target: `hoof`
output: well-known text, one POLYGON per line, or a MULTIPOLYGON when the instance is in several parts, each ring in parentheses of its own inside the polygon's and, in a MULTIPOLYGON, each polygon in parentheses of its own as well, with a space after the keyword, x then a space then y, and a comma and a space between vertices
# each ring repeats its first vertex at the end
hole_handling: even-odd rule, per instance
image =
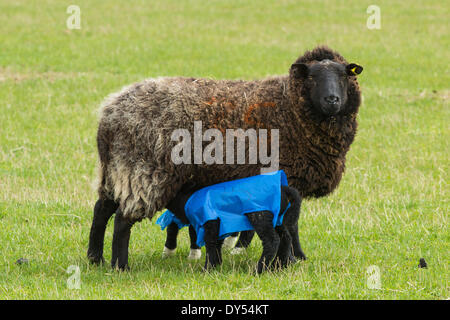
POLYGON ((300 261, 304 261, 308 259, 307 258, 306 255, 303 254, 301 255, 295 258, 297 258, 297 261, 296 262, 300 261))
POLYGON ((90 263, 96 265, 104 264, 105 262, 104 258, 102 257, 104 256, 96 256, 88 254, 88 256, 87 256, 90 263))
POLYGON ((174 249, 170 249, 166 247, 164 247, 162 254, 162 256, 163 258, 167 258, 173 256, 175 254, 176 248, 174 249))
POLYGON ((202 268, 202 272, 206 273, 213 272, 215 269, 216 271, 217 265, 212 265, 208 264, 210 265, 205 266, 202 268))
POLYGON ((114 271, 122 272, 126 272, 130 270, 130 267, 127 265, 122 267, 116 266, 114 269, 113 267, 114 271))
POLYGON ((225 237, 223 244, 223 248, 226 249, 232 249, 234 247, 238 240, 238 236, 230 236, 226 238, 225 237))
POLYGON ((126 271, 130 270, 128 263, 122 264, 119 261, 119 259, 114 260, 116 261, 111 260, 111 268, 116 271, 126 271))
POLYGON ((245 249, 246 248, 239 247, 235 247, 235 249, 234 247, 230 253, 233 255, 239 255, 244 253, 245 249))
POLYGON ((119 266, 118 264, 114 264, 114 266, 111 262, 111 266, 114 271, 125 272, 125 271, 129 271, 130 270, 130 266, 129 268, 128 264, 123 266, 119 266))
POLYGON ((197 260, 201 258, 201 249, 191 249, 190 252, 189 256, 188 254, 188 259, 191 260, 197 260))

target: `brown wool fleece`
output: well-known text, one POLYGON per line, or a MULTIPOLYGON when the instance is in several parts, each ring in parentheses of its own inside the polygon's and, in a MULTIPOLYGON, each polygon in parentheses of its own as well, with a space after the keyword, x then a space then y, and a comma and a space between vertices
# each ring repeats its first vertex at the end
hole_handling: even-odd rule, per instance
MULTIPOLYGON (((187 164, 175 165, 171 160, 171 150, 179 142, 171 141, 171 134, 176 129, 188 129, 193 138, 194 121, 202 121, 203 131, 212 128, 220 130, 224 136, 224 156, 225 152, 225 129, 279 129, 279 168, 285 171, 290 185, 298 189, 302 197, 319 197, 327 195, 335 189, 340 181, 345 167, 345 157, 356 134, 357 124, 356 118, 360 102, 360 92, 356 77, 349 77, 348 101, 343 111, 332 117, 326 117, 315 111, 309 96, 309 89, 303 80, 294 78, 291 70, 290 75, 278 76, 255 81, 202 79, 175 77, 149 79, 131 85, 108 97, 101 108, 97 139, 100 162, 99 198, 115 199, 124 215, 131 220, 140 220, 145 217, 152 218, 155 212, 162 210, 177 193, 181 186, 189 180, 203 186, 259 174, 263 164, 248 164, 248 153, 246 164, 187 164)), ((310 64, 326 59, 345 64, 345 59, 336 52, 326 47, 319 47, 307 52, 295 61, 310 64)), ((211 142, 203 142, 204 147, 211 142)), ((268 145, 270 155, 270 139, 268 145)))

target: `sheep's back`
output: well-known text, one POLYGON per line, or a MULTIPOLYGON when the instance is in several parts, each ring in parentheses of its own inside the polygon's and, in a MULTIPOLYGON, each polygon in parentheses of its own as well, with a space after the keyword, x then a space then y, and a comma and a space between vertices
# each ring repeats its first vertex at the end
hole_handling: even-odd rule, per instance
MULTIPOLYGON (((185 181, 185 178, 193 173, 194 165, 184 165, 176 166, 170 159, 172 146, 171 135, 176 129, 187 129, 193 137, 193 121, 202 121, 203 129, 216 128, 224 133, 227 128, 244 128, 253 126, 243 115, 253 100, 258 99, 258 89, 262 85, 256 81, 198 79, 177 77, 167 78, 148 79, 124 88, 119 92, 111 95, 106 99, 101 108, 97 140, 101 167, 101 181, 99 193, 111 197, 120 203, 124 214, 133 214, 150 216, 156 211, 162 209, 185 181), (163 197, 151 196, 152 192, 156 194, 165 193, 163 197), (160 185, 160 190, 154 190, 156 185, 160 185)), ((215 181, 225 181, 230 175, 218 177, 216 171, 215 181)), ((243 167, 239 166, 237 171, 242 175, 243 167)), ((206 165, 201 165, 205 172, 209 172, 206 165)), ((228 168, 229 174, 234 169, 228 168)))

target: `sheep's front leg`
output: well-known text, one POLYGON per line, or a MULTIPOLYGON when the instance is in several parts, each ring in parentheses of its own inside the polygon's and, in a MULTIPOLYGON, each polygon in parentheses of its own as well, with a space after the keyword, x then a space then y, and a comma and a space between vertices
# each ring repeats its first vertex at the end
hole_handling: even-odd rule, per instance
POLYGON ((129 241, 131 232, 131 228, 134 223, 123 217, 122 212, 118 210, 115 217, 114 226, 114 230, 112 246, 112 255, 111 264, 112 268, 117 268, 122 271, 128 269, 128 253, 129 241))
POLYGON ((104 236, 107 224, 110 218, 118 208, 118 204, 113 201, 108 199, 104 200, 100 198, 96 203, 94 209, 93 219, 90 231, 89 244, 88 249, 87 256, 90 262, 95 264, 99 264, 104 262, 103 254, 104 240, 104 236))
POLYGON ((219 219, 215 220, 211 220, 205 223, 204 226, 205 231, 204 236, 206 251, 206 257, 204 269, 207 270, 211 269, 222 263, 221 249, 222 243, 223 245, 223 240, 218 240, 219 234, 219 230, 220 224, 219 219))
POLYGON ((280 238, 276 232, 272 225, 273 215, 270 211, 261 211, 259 212, 254 212, 246 214, 251 224, 260 238, 262 242, 263 247, 263 251, 260 259, 257 266, 257 272, 261 273, 268 268, 268 266, 275 256, 277 252, 280 242, 280 238))

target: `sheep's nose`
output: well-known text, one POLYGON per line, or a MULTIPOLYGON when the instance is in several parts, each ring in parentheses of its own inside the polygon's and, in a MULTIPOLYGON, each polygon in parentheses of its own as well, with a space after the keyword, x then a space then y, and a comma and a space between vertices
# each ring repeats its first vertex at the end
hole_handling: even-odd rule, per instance
POLYGON ((331 95, 324 98, 324 99, 326 103, 331 104, 337 104, 339 101, 339 97, 334 95, 331 95))

